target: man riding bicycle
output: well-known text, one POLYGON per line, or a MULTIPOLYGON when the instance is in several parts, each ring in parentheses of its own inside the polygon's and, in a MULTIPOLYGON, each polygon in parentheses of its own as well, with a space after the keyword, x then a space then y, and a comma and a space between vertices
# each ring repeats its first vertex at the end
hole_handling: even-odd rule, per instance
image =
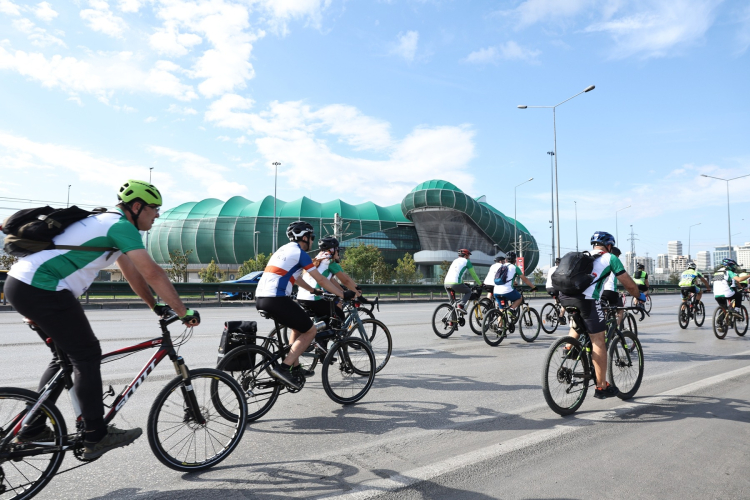
POLYGON ((314 289, 303 280, 297 280, 304 269, 325 290, 347 300, 355 297, 355 292, 348 290, 343 292, 315 269, 312 259, 306 252, 310 250, 315 237, 313 226, 305 221, 294 221, 288 227, 286 233, 290 242, 277 250, 270 258, 256 289, 256 310, 267 312, 280 324, 292 330, 289 340, 291 346, 288 354, 281 364, 269 368, 269 373, 275 378, 295 389, 301 389, 301 379, 307 375, 298 362, 299 357, 314 340, 317 330, 307 312, 290 298, 292 287, 295 281, 299 287, 314 293, 314 289))
POLYGON ((460 309, 464 309, 466 304, 470 299, 472 290, 471 287, 463 283, 464 274, 468 270, 477 285, 482 283, 477 275, 469 258, 471 252, 467 249, 460 249, 458 252, 458 257, 454 260, 445 276, 444 285, 450 296, 454 293, 464 294, 463 295, 457 306, 460 309))
MULTIPOLYGON (((485 289, 490 290, 494 290, 494 278, 496 274, 498 269, 504 264, 506 260, 506 256, 497 256, 494 260, 495 263, 491 266, 487 274, 483 283, 485 289)), ((493 295, 491 291, 489 291, 487 297, 487 298, 492 299, 493 295)))
POLYGON ((722 268, 717 271, 714 275, 713 289, 716 302, 724 309, 726 310, 728 306, 728 299, 733 299, 735 302, 735 309, 739 312, 742 300, 742 293, 736 293, 741 279, 738 273, 738 265, 736 261, 727 258, 722 260, 722 268))
MULTIPOLYGON (((554 260, 555 265, 550 267, 548 271, 546 285, 546 290, 548 294, 554 298, 555 302, 559 304, 559 292, 554 287, 552 283, 552 275, 557 269, 561 261, 559 257, 554 260)), ((565 312, 563 308, 560 308, 559 324, 562 325, 566 324, 565 312)))
POLYGON ((514 283, 517 276, 534 291, 537 289, 529 279, 524 275, 519 267, 515 265, 517 256, 512 250, 506 254, 507 263, 505 265, 507 269, 504 280, 500 278, 495 279, 494 295, 498 303, 503 300, 511 304, 510 308, 516 320, 520 316, 516 313, 517 309, 523 301, 523 297, 514 287, 514 283))
MULTIPOLYGON (((169 305, 186 325, 193 326, 200 324, 199 312, 185 308, 163 268, 155 263, 146 250, 139 231, 149 231, 158 216, 163 198, 156 187, 144 181, 129 180, 119 189, 117 211, 95 214, 72 224, 52 240, 56 246, 96 247, 96 250, 60 249, 43 250, 24 257, 12 266, 4 289, 8 299, 15 309, 39 327, 71 361, 75 374, 75 396, 80 406, 85 428, 83 458, 94 459, 113 449, 129 445, 143 433, 140 428, 125 430, 105 426, 100 362, 102 353, 100 345, 77 297, 86 292, 100 270, 117 265, 135 293, 160 317, 167 309, 166 305, 156 303, 149 286, 169 305)), ((18 439, 36 441, 54 438, 42 415, 18 439)), ((42 376, 38 391, 42 390, 60 368, 55 357, 42 376)), ((61 384, 57 393, 48 398, 54 403, 62 390, 61 384)))
MULTIPOLYGON (((604 284, 601 295, 601 299, 608 307, 624 307, 623 299, 617 289, 618 283, 617 277, 614 273, 610 273, 604 281, 604 284)), ((616 257, 619 258, 621 254, 621 250, 613 245, 610 253, 616 257)), ((624 311, 618 309, 617 313, 618 321, 618 325, 621 325, 624 317, 624 311)))
MULTIPOLYGON (((591 238, 591 244, 593 248, 591 254, 595 259, 593 266, 592 275, 596 277, 594 281, 582 294, 575 296, 567 296, 561 292, 560 300, 564 307, 577 307, 587 329, 593 346, 592 359, 596 373, 596 388, 594 396, 599 399, 604 399, 616 396, 620 390, 606 382, 607 358, 605 340, 605 332, 606 328, 605 315, 602 309, 602 294, 605 280, 610 274, 614 274, 622 283, 626 290, 633 296, 645 302, 645 295, 638 290, 638 286, 626 272, 622 263, 611 251, 615 244, 614 236, 606 232, 600 231, 593 234, 591 238)), ((570 335, 578 339, 575 322, 571 321, 570 335)))
POLYGON ((633 281, 637 284, 639 291, 644 293, 648 292, 649 287, 648 278, 648 274, 645 270, 645 264, 639 263, 636 267, 636 271, 633 276, 633 281))
POLYGON ((696 279, 700 279, 706 287, 707 291, 711 291, 709 283, 701 273, 697 269, 695 262, 690 262, 687 269, 681 275, 679 283, 680 288, 683 299, 689 300, 691 294, 696 294, 696 302, 700 302, 702 295, 702 288, 696 283, 696 279))

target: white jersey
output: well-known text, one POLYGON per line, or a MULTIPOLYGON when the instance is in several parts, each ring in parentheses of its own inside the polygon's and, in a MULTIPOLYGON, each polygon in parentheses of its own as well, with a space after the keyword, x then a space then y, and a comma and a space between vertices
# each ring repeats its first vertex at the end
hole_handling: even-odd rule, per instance
POLYGON ((558 266, 551 266, 549 270, 547 275, 546 288, 554 288, 552 284, 552 274, 557 270, 558 266))
POLYGON ((83 295, 96 277, 100 270, 111 267, 122 254, 134 250, 145 248, 139 230, 120 212, 93 215, 71 224, 59 235, 53 238, 53 244, 58 245, 116 248, 118 251, 90 251, 54 249, 37 252, 22 258, 12 266, 9 275, 29 285, 42 289, 52 291, 70 290, 75 296, 83 295))
POLYGON ((504 264, 500 263, 496 263, 491 266, 485 279, 483 283, 485 285, 495 286, 494 280, 495 274, 496 276, 497 270, 504 264))
POLYGON ((258 284, 256 291, 256 297, 282 297, 290 295, 293 283, 299 276, 303 269, 308 271, 314 268, 312 260, 308 254, 303 251, 297 242, 290 242, 277 250, 271 257, 258 284))
POLYGON ((522 275, 522 273, 519 267, 515 265, 506 263, 508 268, 506 278, 506 283, 499 285, 495 285, 493 292, 496 295, 503 295, 512 292, 514 289, 514 285, 515 277, 522 275))
MULTIPOLYGON (((321 259, 317 269, 320 274, 326 278, 331 279, 331 276, 343 271, 340 265, 331 259, 331 254, 325 251, 321 251, 315 259, 321 259)), ((305 289, 300 287, 297 294, 297 300, 305 300, 307 301, 322 300, 322 297, 313 294, 305 289)), ((310 286, 316 289, 322 289, 321 285, 308 273, 304 273, 302 279, 310 286)))

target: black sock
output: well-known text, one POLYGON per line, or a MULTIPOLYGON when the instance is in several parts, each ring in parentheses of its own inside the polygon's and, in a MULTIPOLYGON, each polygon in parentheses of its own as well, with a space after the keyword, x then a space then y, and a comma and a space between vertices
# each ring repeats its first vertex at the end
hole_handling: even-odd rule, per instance
POLYGON ((107 435, 107 428, 104 423, 104 418, 96 418, 98 419, 88 420, 85 421, 86 430, 85 435, 85 441, 94 443, 98 442, 102 439, 107 435))

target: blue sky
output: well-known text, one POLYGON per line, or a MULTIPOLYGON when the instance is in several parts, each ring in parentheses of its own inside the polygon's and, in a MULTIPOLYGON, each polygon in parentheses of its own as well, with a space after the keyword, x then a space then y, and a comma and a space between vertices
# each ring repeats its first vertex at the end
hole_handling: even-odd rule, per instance
MULTIPOLYGON (((490 204, 513 216, 514 186, 533 176, 535 180, 518 188, 518 218, 536 235, 545 263, 549 253, 551 109, 517 109, 517 105, 554 105, 594 84, 596 89, 560 106, 557 111, 558 166, 563 250, 575 248, 574 200, 578 208, 579 241, 582 247, 595 230, 615 231, 615 211, 627 206, 618 216, 621 248, 630 249, 625 237, 633 224, 638 254, 666 253, 666 241, 680 238, 687 248, 688 228, 693 223, 691 253, 726 243, 726 183, 700 177, 705 174, 728 178, 750 173, 750 59, 750 4, 742 1, 700 0, 347 1, 335 0, 208 0, 82 0, 73 2, 0 0, 0 197, 0 217, 30 203, 8 198, 66 201, 68 184, 72 204, 110 204, 117 187, 127 178, 152 178, 165 195, 167 208, 186 201, 242 195, 254 201, 273 192, 273 161, 280 161, 278 197, 289 201, 304 195, 319 201, 397 203, 416 183, 433 178, 448 179, 473 196, 486 195, 490 204)), ((750 242, 749 177, 730 183, 733 243, 750 242)))

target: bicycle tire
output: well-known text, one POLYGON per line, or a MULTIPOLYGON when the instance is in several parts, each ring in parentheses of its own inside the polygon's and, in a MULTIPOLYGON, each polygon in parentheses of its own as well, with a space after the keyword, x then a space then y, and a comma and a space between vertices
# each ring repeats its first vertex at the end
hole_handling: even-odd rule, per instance
POLYGON ((521 316, 518 321, 519 327, 519 332, 521 336, 526 342, 531 343, 538 337, 540 331, 541 323, 539 313, 533 308, 529 307, 528 309, 523 311, 521 316))
POLYGON ((618 397, 623 400, 631 399, 637 392, 643 379, 644 365, 642 347, 636 336, 631 331, 623 331, 620 336, 615 336, 610 343, 608 350, 607 368, 608 382, 619 389, 618 397))
POLYGON ((580 342, 571 336, 566 336, 556 340, 548 351, 542 373, 542 388, 545 400, 552 411, 562 416, 570 415, 579 409, 585 398, 588 390, 591 374, 588 358, 583 352, 580 342), (565 349, 567 343, 571 346, 570 350, 565 349))
POLYGON ((696 326, 700 327, 704 324, 705 320, 705 307, 701 300, 694 308, 694 321, 696 326))
MULTIPOLYGON (((252 422, 267 414, 276 402, 283 386, 265 370, 273 361, 273 355, 268 351, 258 346, 246 345, 235 348, 227 353, 217 367, 217 369, 226 372, 238 382, 244 392, 247 405, 247 422, 252 422), (238 365, 244 361, 243 369, 226 369, 238 365)), ((233 414, 225 408, 220 403, 215 401, 215 405, 222 416, 227 419, 235 418, 233 414)))
POLYGON ((375 359, 371 349, 365 342, 357 338, 347 337, 335 342, 322 362, 322 385, 329 398, 335 402, 344 405, 352 404, 362 399, 369 391, 373 384, 375 376, 375 359))
POLYGON ((541 319, 541 327, 547 334, 551 334, 555 332, 559 325, 559 312, 553 303, 546 303, 542 308, 540 315, 541 319))
MULTIPOLYGON (((376 373, 380 371, 385 367, 389 360, 392 352, 392 338, 389 330, 383 322, 375 319, 368 318, 361 320, 364 330, 360 334, 364 336, 369 344, 375 358, 376 368, 376 373)), ((353 323, 346 335, 348 337, 352 335, 356 327, 353 323)))
POLYGON ((646 312, 650 314, 652 306, 652 301, 651 296, 650 294, 646 296, 646 300, 644 304, 644 308, 646 312))
MULTIPOLYGON (((48 484, 58 471, 64 459, 65 451, 51 451, 56 447, 60 447, 67 438, 67 429, 62 414, 52 402, 45 402, 38 408, 47 418, 46 426, 52 430, 56 444, 47 446, 29 444, 21 445, 10 443, 8 449, 0 450, 3 454, 7 452, 11 455, 6 459, 0 459, 0 467, 4 472, 0 486, 6 488, 5 493, 0 493, 2 500, 25 500, 34 497, 48 484), (43 468, 40 462, 47 453, 27 457, 13 457, 14 452, 24 449, 40 449, 44 447, 50 448, 48 463, 43 468), (39 474, 37 478, 32 479, 28 476, 39 474)), ((36 402, 39 396, 36 392, 20 388, 2 387, 0 391, 0 441, 6 438, 8 432, 14 428, 19 415, 36 402)))
POLYGON ((469 325, 471 330, 477 335, 482 335, 482 326, 485 310, 480 302, 476 302, 472 307, 469 312, 469 325))
POLYGON ((455 310, 451 304, 441 304, 434 311, 432 319, 432 327, 435 334, 439 337, 444 339, 449 337, 458 329, 458 319, 455 310))
POLYGON ((375 319, 374 315, 369 309, 361 308, 357 308, 357 313, 361 316, 366 316, 366 317, 371 319, 375 319))
POLYGON ((734 329, 738 336, 742 337, 747 333, 748 327, 748 311, 745 306, 741 306, 740 308, 742 312, 743 318, 742 320, 735 319, 734 329), (744 326, 741 330, 740 325, 744 326))
POLYGON ((724 312, 722 308, 718 307, 715 311, 713 317, 713 331, 715 335, 718 339, 723 339, 727 336, 728 329, 724 312))
POLYGON ((621 326, 621 331, 630 330, 637 338, 638 334, 638 323, 634 314, 629 312, 625 312, 623 319, 623 323, 621 326))
POLYGON ((678 313, 678 323, 681 329, 685 329, 688 327, 690 318, 689 317, 689 311, 687 303, 681 303, 678 313))
POLYGON ((494 347, 500 344, 507 336, 508 332, 507 319, 499 309, 494 309, 489 311, 485 318, 483 325, 483 338, 487 344, 494 347))
POLYGON ((247 406, 242 388, 230 375, 218 370, 207 368, 190 370, 190 384, 201 411, 201 416, 206 420, 203 424, 196 422, 190 414, 189 407, 184 395, 188 391, 183 391, 185 382, 181 376, 174 378, 160 391, 149 413, 147 431, 149 444, 157 459, 171 469, 183 472, 192 472, 205 470, 221 462, 231 454, 240 442, 246 427, 247 415, 247 406), (224 412, 230 411, 235 417, 227 419, 215 408, 209 408, 209 404, 214 404, 219 399, 224 412), (210 424, 220 427, 221 432, 208 430, 210 424), (175 429, 178 425, 184 425, 186 432, 175 429), (183 456, 173 456, 173 450, 183 456), (160 431, 162 427, 166 435, 162 436, 160 431))

